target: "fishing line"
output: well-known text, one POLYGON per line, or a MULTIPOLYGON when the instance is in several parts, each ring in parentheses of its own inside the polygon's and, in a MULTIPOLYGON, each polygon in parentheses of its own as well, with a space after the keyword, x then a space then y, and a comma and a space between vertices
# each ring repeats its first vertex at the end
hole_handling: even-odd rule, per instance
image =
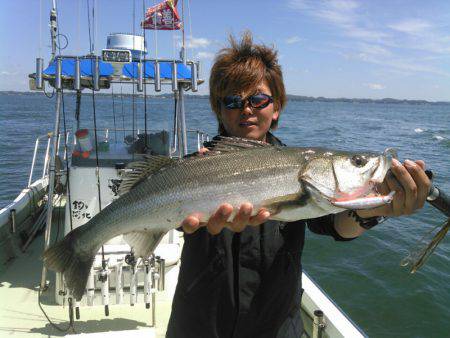
MULTIPOLYGON (((66 175, 67 195, 69 200, 70 230, 73 230, 72 217, 72 207, 70 193, 70 172, 67 147, 67 136, 66 115, 64 95, 64 85, 61 86, 62 112, 63 117, 64 139, 64 151, 65 155, 64 157, 66 169, 66 175)), ((59 21, 59 6, 56 6, 56 23, 58 27, 58 32, 60 28, 59 21)), ((60 40, 60 36, 66 36, 58 33, 57 38, 58 36, 58 43, 57 45, 59 54, 61 57, 61 49, 62 51, 60 40)), ((59 156, 59 145, 61 138, 59 131, 58 132, 58 148, 56 152, 56 156, 59 156)), ((60 223, 59 225, 60 220, 58 215, 58 235, 59 233, 59 229, 60 223)), ((61 167, 59 170, 61 174, 61 167)))
POLYGON ((121 79, 120 81, 120 92, 121 106, 122 124, 123 137, 125 141, 125 127, 124 110, 123 94, 122 81, 121 79))
MULTIPOLYGON (((192 47, 193 39, 192 27, 191 20, 190 4, 190 0, 187 0, 188 18, 189 25, 189 29, 190 41, 192 47)), ((193 54, 192 52, 191 57, 193 60, 193 54)))
POLYGON ((42 306, 41 297, 41 288, 39 288, 38 293, 38 305, 40 309, 44 315, 51 326, 60 332, 64 332, 65 333, 69 332, 70 328, 74 334, 78 333, 75 330, 74 326, 73 313, 71 316, 71 311, 72 306, 71 302, 71 298, 69 298, 69 323, 66 329, 59 326, 55 323, 51 321, 51 320, 45 311, 42 306))
MULTIPOLYGON (((98 150, 98 144, 97 125, 96 112, 95 95, 95 91, 92 83, 92 91, 93 113, 94 130, 95 146, 96 169, 97 185, 98 196, 99 208, 99 212, 101 212, 102 208, 101 198, 100 179, 99 165, 98 150)), ((88 9, 88 21, 89 37, 91 49, 90 50, 90 54, 93 55, 93 48, 91 40, 91 33, 89 15, 89 8, 88 9)), ((105 264, 105 259, 104 244, 101 248, 102 254, 102 268, 105 264)), ((91 73, 93 76, 93 58, 91 58, 91 73)), ((88 6, 89 7, 89 0, 87 0, 88 6)), ((93 9, 93 16, 94 14, 94 7, 93 9)))
MULTIPOLYGON (((41 301, 41 287, 39 287, 38 292, 38 305, 44 315, 51 326, 61 332, 68 332, 71 328, 74 333, 76 333, 74 328, 73 315, 70 315, 71 310, 69 307, 69 323, 66 329, 60 327, 56 324, 52 322, 46 313, 42 306, 41 301)), ((64 91, 62 85, 61 92, 62 106, 64 125, 64 130, 66 136, 65 113, 64 102, 64 91)), ((60 199, 60 206, 58 212, 58 229, 57 236, 59 236, 60 221, 61 219, 60 215, 61 209, 61 196, 60 199)), ((56 6, 56 0, 55 5, 57 25, 59 30, 59 24, 58 20, 59 16, 58 11, 59 6, 56 6)), ((58 48, 60 56, 61 56, 60 38, 61 34, 58 34, 58 48)), ((58 148, 54 150, 57 157, 58 155, 59 149, 59 142, 58 140, 57 145, 58 148)), ((65 151, 67 150, 66 139, 65 135, 64 137, 65 147, 65 151)), ((60 139, 59 131, 58 129, 56 137, 60 139)), ((71 308, 71 298, 69 298, 69 303, 71 308)), ((52 203, 54 202, 48 199, 48 203, 52 203)), ((49 182, 49 184, 54 184, 54 182, 49 182)))
POLYGON ((38 51, 39 58, 42 58, 42 0, 40 0, 39 3, 39 49, 38 47, 39 53, 38 51))
POLYGON ((114 89, 114 84, 111 84, 112 101, 113 115, 114 134, 115 143, 117 143, 117 133, 116 122, 115 107, 114 92, 113 87, 114 89))
MULTIPOLYGON (((158 33, 157 24, 157 14, 156 16, 157 11, 155 9, 154 14, 154 23, 155 27, 154 31, 155 45, 155 59, 158 60, 158 38, 157 31, 158 33)), ((157 5, 156 0, 155 0, 154 5, 155 6, 157 5)))
MULTIPOLYGON (((136 117, 135 104, 135 85, 134 81, 136 78, 136 70, 135 63, 133 63, 133 72, 132 93, 132 135, 133 145, 136 140, 135 135, 135 127, 136 129, 135 121, 136 117)), ((133 50, 136 50, 135 45, 135 0, 133 0, 133 7, 132 20, 133 42, 133 50)), ((134 162, 135 154, 135 149, 136 148, 132 149, 132 159, 134 162)))
MULTIPOLYGON (((144 93, 144 153, 146 153, 148 148, 147 139, 147 100, 146 83, 145 79, 146 71, 146 64, 145 57, 144 55, 143 72, 143 81, 144 89, 143 87, 144 93)), ((145 30, 143 27, 142 31, 143 31, 144 47, 145 49, 146 43, 146 37, 145 30)), ((142 1, 143 15, 145 21, 145 0, 142 1)), ((141 63, 142 61, 142 56, 144 52, 145 51, 141 51, 141 63)))
MULTIPOLYGON (((72 215, 71 203, 70 186, 70 170, 68 160, 67 135, 66 118, 65 109, 64 90, 64 86, 61 86, 62 106, 63 121, 64 137, 64 145, 65 159, 66 173, 67 189, 67 193, 69 205, 70 225, 70 229, 73 230, 73 224, 71 215, 72 215)), ((56 7, 56 11, 57 15, 56 18, 57 22, 58 30, 60 29, 58 7, 56 7)), ((58 34, 58 46, 59 55, 61 56, 60 38, 61 34, 58 34)), ((60 135, 56 136, 60 139, 60 135)), ((59 154, 59 150, 55 153, 59 154)), ((58 144, 59 147, 59 141, 58 144)), ((59 135, 59 130, 58 133, 59 135)), ((60 170, 61 172, 61 167, 60 170)))

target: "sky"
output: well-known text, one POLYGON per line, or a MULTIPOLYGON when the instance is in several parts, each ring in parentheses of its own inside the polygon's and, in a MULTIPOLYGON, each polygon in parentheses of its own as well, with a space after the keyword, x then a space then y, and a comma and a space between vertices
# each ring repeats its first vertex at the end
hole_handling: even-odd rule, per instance
MULTIPOLYGON (((363 1, 349 0, 258 0, 228 0, 224 1, 184 0, 185 29, 188 58, 201 61, 201 77, 207 81, 200 88, 199 94, 207 94, 209 72, 215 53, 226 46, 229 33, 238 36, 247 29, 252 31, 255 42, 273 45, 278 51, 288 94, 325 97, 421 99, 432 101, 450 101, 450 1, 418 0, 363 1)), ((42 56, 48 64, 50 53, 48 21, 51 1, 37 0, 22 0, 12 1, 0 0, 0 90, 28 91, 28 74, 35 71, 35 57, 42 56)), ((89 52, 88 5, 95 6, 95 20, 91 19, 91 35, 97 54, 105 47, 108 33, 123 32, 142 34, 139 24, 143 16, 144 8, 157 4, 156 0, 58 0, 59 30, 68 38, 68 45, 61 53, 82 55, 89 52)), ((150 57, 177 58, 181 40, 181 32, 147 30, 145 34, 150 57)), ((177 6, 181 15, 181 0, 180 0, 177 6)))

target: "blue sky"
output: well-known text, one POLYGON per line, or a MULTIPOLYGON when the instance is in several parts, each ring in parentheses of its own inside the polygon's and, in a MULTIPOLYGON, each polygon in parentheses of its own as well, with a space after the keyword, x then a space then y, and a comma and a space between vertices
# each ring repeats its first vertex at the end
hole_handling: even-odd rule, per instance
MULTIPOLYGON (((450 101, 450 1, 364 1, 342 0, 326 1, 314 0, 244 1, 230 0, 224 1, 184 0, 187 39, 189 44, 188 57, 201 60, 202 67, 201 76, 207 80, 214 54, 226 45, 228 33, 237 35, 246 29, 252 30, 256 41, 275 46, 279 51, 280 62, 283 68, 286 87, 289 94, 332 97, 379 98, 385 97, 450 101)), ((27 90, 27 74, 33 72, 35 65, 34 58, 41 53, 47 63, 49 58, 49 40, 48 19, 51 1, 23 0, 19 1, 0 1, 0 33, 0 90, 27 90)), ((96 31, 96 51, 106 48, 106 35, 111 32, 141 32, 139 25, 143 12, 143 0, 96 0, 96 24, 92 24, 92 31, 96 31), (133 6, 135 19, 133 29, 133 6)), ((87 0, 58 0, 60 31, 70 40, 64 54, 84 54, 88 52, 87 0)), ((155 31, 146 31, 146 37, 151 58, 158 52, 159 57, 172 57, 177 54, 180 41, 180 32, 159 31, 156 35, 159 47, 155 47, 155 31)), ((155 4, 156 0, 145 0, 145 8, 155 4)), ((200 93, 207 94, 207 84, 202 86, 200 93)), ((181 13, 181 0, 178 7, 181 13)), ((91 7, 95 0, 90 0, 91 7)))

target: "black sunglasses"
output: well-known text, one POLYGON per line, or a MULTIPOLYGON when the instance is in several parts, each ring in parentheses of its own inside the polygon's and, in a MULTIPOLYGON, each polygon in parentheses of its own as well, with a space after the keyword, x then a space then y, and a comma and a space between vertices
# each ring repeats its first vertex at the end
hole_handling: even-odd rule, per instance
POLYGON ((273 97, 262 93, 251 95, 244 99, 239 95, 235 95, 225 96, 222 101, 226 109, 241 109, 245 106, 245 102, 249 103, 250 107, 257 109, 262 109, 266 107, 273 102, 273 97))

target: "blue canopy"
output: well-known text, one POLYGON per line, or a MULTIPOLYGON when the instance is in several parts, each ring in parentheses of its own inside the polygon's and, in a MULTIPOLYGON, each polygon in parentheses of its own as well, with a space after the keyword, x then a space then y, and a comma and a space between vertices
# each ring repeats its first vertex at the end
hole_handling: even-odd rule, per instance
MULTIPOLYGON (((80 71, 82 77, 91 77, 94 64, 94 59, 80 59, 80 71)), ((124 65, 122 69, 122 75, 129 78, 138 78, 138 66, 139 62, 133 62, 124 65)), ((73 77, 75 72, 75 59, 62 59, 62 76, 73 77)), ((172 72, 173 62, 159 62, 160 66, 160 74, 161 78, 168 79, 172 79, 172 72)), ((190 67, 180 63, 177 63, 177 75, 178 79, 182 79, 191 80, 191 71, 190 67)), ((106 77, 111 76, 114 72, 113 66, 107 62, 99 61, 99 69, 100 77, 106 77)), ((145 61, 144 67, 145 71, 144 78, 154 78, 155 70, 154 61, 145 61)), ((56 72, 56 61, 54 61, 43 71, 43 75, 54 76, 56 72)))

